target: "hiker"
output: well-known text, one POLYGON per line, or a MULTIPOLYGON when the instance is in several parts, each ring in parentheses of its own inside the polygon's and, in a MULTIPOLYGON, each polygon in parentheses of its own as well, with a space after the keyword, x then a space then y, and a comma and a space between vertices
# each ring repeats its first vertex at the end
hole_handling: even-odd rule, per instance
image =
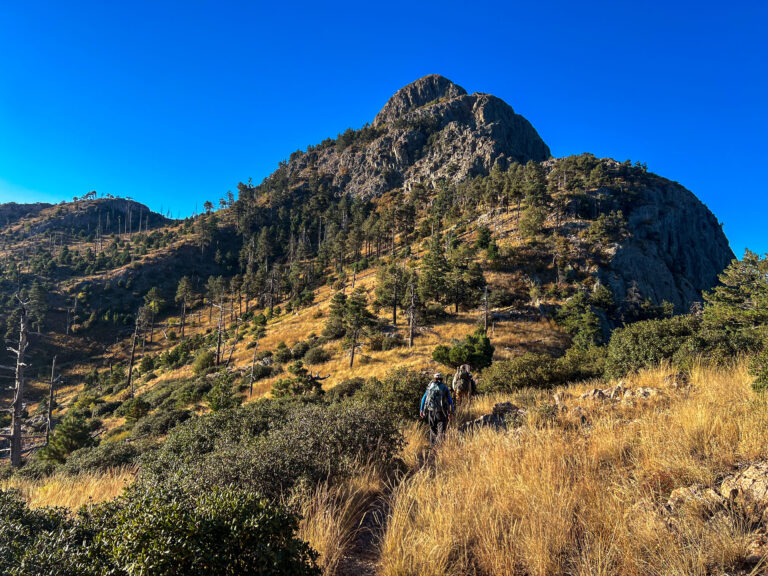
POLYGON ((456 401, 457 405, 463 405, 465 400, 467 409, 471 404, 472 397, 476 392, 476 383, 470 372, 470 366, 467 364, 462 364, 457 370, 453 378, 452 385, 452 389, 456 396, 456 401))
POLYGON ((428 421, 430 429, 429 439, 432 447, 441 441, 445 433, 448 421, 453 418, 454 406, 450 391, 443 381, 442 373, 435 373, 432 380, 429 384, 421 400, 420 409, 420 415, 422 419, 426 417, 428 421))

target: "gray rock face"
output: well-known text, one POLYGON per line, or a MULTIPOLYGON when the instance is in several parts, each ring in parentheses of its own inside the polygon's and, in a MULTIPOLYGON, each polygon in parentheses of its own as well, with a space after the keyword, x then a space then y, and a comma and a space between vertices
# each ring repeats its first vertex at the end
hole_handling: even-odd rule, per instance
POLYGON ((601 281, 611 288, 617 301, 623 300, 629 288, 635 283, 642 297, 660 303, 665 300, 674 304, 676 312, 687 312, 693 302, 701 300, 700 292, 717 284, 719 274, 735 257, 717 219, 695 195, 680 185, 660 177, 655 177, 654 185, 643 190, 642 203, 627 215, 628 237, 617 247, 608 267, 600 270, 601 281))
POLYGON ((467 94, 466 90, 440 75, 428 75, 400 89, 387 103, 374 120, 373 125, 378 126, 394 121, 409 111, 426 105, 436 100, 456 98, 467 94))
POLYGON ((510 162, 545 161, 551 156, 549 149, 528 121, 501 100, 491 95, 479 93, 468 95, 465 90, 444 77, 433 75, 422 78, 398 91, 376 117, 367 138, 359 138, 345 147, 339 145, 321 146, 292 158, 288 168, 292 179, 308 178, 313 174, 330 178, 333 187, 339 191, 365 197, 375 197, 395 188, 411 186, 418 182, 432 183, 443 178, 457 183, 471 176, 487 174, 496 163, 505 168, 510 162))

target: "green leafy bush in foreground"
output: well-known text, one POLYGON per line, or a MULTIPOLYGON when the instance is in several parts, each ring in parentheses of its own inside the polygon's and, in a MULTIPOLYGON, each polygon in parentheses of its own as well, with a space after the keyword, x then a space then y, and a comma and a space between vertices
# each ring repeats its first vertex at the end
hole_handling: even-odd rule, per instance
POLYGON ((0 491, 0 573, 11 576, 92 576, 108 574, 118 576, 149 574, 156 576, 204 576, 233 575, 287 576, 297 574, 320 575, 315 562, 317 555, 306 543, 296 538, 297 518, 254 494, 227 487, 191 494, 181 488, 138 483, 114 501, 82 510, 72 518, 62 509, 29 509, 19 496, 11 492, 0 491))

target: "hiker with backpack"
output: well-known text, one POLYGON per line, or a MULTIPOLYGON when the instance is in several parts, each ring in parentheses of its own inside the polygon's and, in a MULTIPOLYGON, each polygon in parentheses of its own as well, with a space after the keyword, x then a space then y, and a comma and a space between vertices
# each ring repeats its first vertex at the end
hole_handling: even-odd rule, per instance
POLYGON ((429 441, 430 439, 430 445, 434 446, 443 439, 449 420, 453 418, 454 406, 450 391, 443 381, 442 373, 436 373, 430 382, 421 400, 420 409, 420 415, 422 419, 426 417, 430 428, 429 441))
POLYGON ((472 397, 476 392, 476 382, 470 372, 470 366, 467 364, 462 364, 457 370, 453 378, 452 384, 452 388, 456 396, 456 401, 457 405, 463 405, 465 400, 467 409, 471 404, 472 397))

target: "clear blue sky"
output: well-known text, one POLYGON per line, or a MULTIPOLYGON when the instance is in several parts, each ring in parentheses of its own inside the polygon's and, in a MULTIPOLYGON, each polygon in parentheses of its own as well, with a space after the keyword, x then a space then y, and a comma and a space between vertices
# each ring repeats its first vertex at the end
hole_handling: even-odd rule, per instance
POLYGON ((156 1, 106 2, 6 0, 0 8, 0 201, 59 201, 91 190, 131 197, 177 216, 200 211, 206 198, 215 201, 250 177, 259 182, 294 150, 370 121, 395 90, 425 74, 440 73, 469 90, 497 94, 530 120, 557 157, 582 152, 647 162, 649 169, 685 185, 699 196, 722 222, 737 256, 747 247, 767 253, 765 170, 768 128, 768 9, 765 2, 621 2, 481 2, 298 2, 156 1))

